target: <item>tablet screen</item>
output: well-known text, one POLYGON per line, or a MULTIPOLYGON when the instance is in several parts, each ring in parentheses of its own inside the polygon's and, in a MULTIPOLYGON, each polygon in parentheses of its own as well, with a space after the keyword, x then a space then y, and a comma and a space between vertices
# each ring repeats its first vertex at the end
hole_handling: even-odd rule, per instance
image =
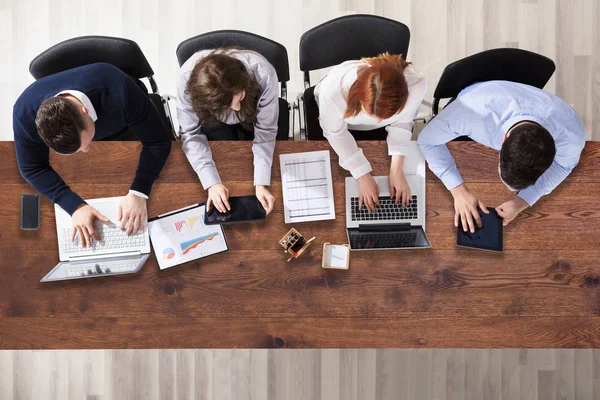
POLYGON ((205 215, 205 221, 206 225, 228 224, 229 223, 246 222, 260 220, 264 220, 267 214, 256 196, 250 196, 229 197, 229 201, 231 211, 225 213, 221 213, 212 205, 205 215))
POLYGON ((462 227, 462 222, 459 224, 457 236, 457 246, 501 252, 503 250, 503 220, 497 213, 494 208, 488 208, 489 214, 486 214, 479 210, 482 221, 482 228, 476 228, 474 233, 464 231, 462 227))

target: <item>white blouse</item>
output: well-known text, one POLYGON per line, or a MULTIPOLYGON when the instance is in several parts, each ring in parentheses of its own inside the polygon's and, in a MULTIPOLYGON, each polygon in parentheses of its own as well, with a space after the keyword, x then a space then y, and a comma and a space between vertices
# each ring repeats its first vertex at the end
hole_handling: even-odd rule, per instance
POLYGON ((348 129, 359 130, 371 130, 384 127, 388 133, 387 140, 389 156, 404 155, 407 150, 407 143, 411 141, 413 123, 426 92, 427 86, 425 78, 410 65, 405 69, 404 74, 408 85, 409 95, 403 110, 389 118, 377 123, 375 119, 362 111, 356 116, 343 119, 347 106, 347 94, 352 84, 356 81, 358 69, 369 64, 361 60, 345 62, 332 68, 328 75, 319 82, 315 89, 315 95, 319 108, 319 120, 325 136, 340 159, 339 163, 341 167, 349 171, 356 179, 372 171, 371 166, 348 129))

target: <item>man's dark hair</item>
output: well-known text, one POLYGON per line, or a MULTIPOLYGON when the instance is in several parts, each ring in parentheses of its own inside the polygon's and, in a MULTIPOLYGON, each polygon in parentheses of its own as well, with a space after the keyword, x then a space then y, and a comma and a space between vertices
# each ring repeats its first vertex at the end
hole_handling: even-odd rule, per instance
POLYGON ((61 96, 57 96, 48 99, 43 102, 38 109, 35 121, 39 135, 48 147, 60 154, 73 154, 81 147, 81 133, 85 128, 85 122, 82 114, 75 104, 66 98, 61 96))
POLYGON ((530 122, 518 126, 511 130, 509 135, 503 144, 500 153, 500 168, 502 180, 511 187, 517 190, 521 190, 534 184, 538 179, 551 165, 554 159, 556 153, 556 149, 554 140, 550 133, 543 127, 536 123, 530 122))

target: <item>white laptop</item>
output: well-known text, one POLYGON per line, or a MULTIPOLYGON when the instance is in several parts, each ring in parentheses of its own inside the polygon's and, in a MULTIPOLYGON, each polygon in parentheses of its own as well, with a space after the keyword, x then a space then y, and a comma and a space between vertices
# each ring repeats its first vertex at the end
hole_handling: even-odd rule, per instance
POLYGON ((358 181, 352 177, 347 177, 345 181, 346 191, 346 220, 348 239, 351 250, 373 250, 396 249, 430 248, 431 244, 425 232, 426 209, 425 204, 425 190, 426 164, 425 159, 416 141, 411 141, 407 149, 404 167, 404 173, 411 190, 411 198, 407 207, 394 204, 394 199, 390 198, 389 176, 378 176, 374 178, 379 187, 380 193, 379 197, 380 205, 375 212, 368 211, 364 205, 360 210, 358 204, 360 191, 358 181))
POLYGON ((120 225, 117 221, 118 213, 118 206, 124 197, 113 197, 87 200, 86 202, 111 220, 106 223, 96 219, 93 226, 100 236, 100 241, 92 240, 92 247, 85 247, 80 244, 80 237, 76 237, 75 241, 71 242, 72 228, 71 216, 55 203, 55 213, 60 261, 40 282, 118 275, 138 272, 142 267, 150 255, 150 243, 146 221, 145 228, 129 236, 120 229, 120 225))

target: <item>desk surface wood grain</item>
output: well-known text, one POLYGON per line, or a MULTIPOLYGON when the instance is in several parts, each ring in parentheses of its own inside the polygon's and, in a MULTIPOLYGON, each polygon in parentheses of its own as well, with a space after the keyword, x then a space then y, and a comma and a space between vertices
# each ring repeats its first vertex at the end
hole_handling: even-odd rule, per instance
MULTIPOLYGON (((272 173, 272 189, 277 199, 276 208, 264 223, 227 226, 225 230, 231 251, 166 271, 159 271, 153 255, 138 275, 39 284, 39 280, 58 262, 53 206, 47 198, 41 199, 41 228, 35 232, 19 230, 20 194, 35 192, 19 174, 12 142, 0 142, 0 273, 0 349, 118 348, 395 347, 600 347, 600 143, 588 142, 578 167, 564 183, 505 228, 505 253, 497 254, 456 248, 452 197, 436 177, 427 172, 427 231, 433 246, 432 250, 352 252, 349 271, 324 270, 320 267, 322 242, 345 243, 344 178, 348 174, 339 166, 337 157, 331 152, 337 220, 294 225, 301 233, 318 237, 308 253, 290 263, 277 241, 291 227, 284 224, 278 154, 327 149, 327 142, 278 142, 272 173)), ((84 198, 117 196, 126 193, 137 166, 140 143, 94 143, 90 152, 67 157, 51 155, 51 164, 73 189, 84 198)), ((155 183, 148 207, 150 217, 204 200, 205 195, 179 144, 175 143, 160 180, 155 183)), ((475 143, 453 143, 449 145, 464 179, 488 206, 497 206, 513 196, 498 179, 496 152, 475 143)), ((213 155, 222 178, 233 195, 252 194, 252 155, 249 143, 221 142, 212 144, 213 155)), ((385 142, 362 142, 361 146, 377 175, 388 175, 389 161, 385 142)))

